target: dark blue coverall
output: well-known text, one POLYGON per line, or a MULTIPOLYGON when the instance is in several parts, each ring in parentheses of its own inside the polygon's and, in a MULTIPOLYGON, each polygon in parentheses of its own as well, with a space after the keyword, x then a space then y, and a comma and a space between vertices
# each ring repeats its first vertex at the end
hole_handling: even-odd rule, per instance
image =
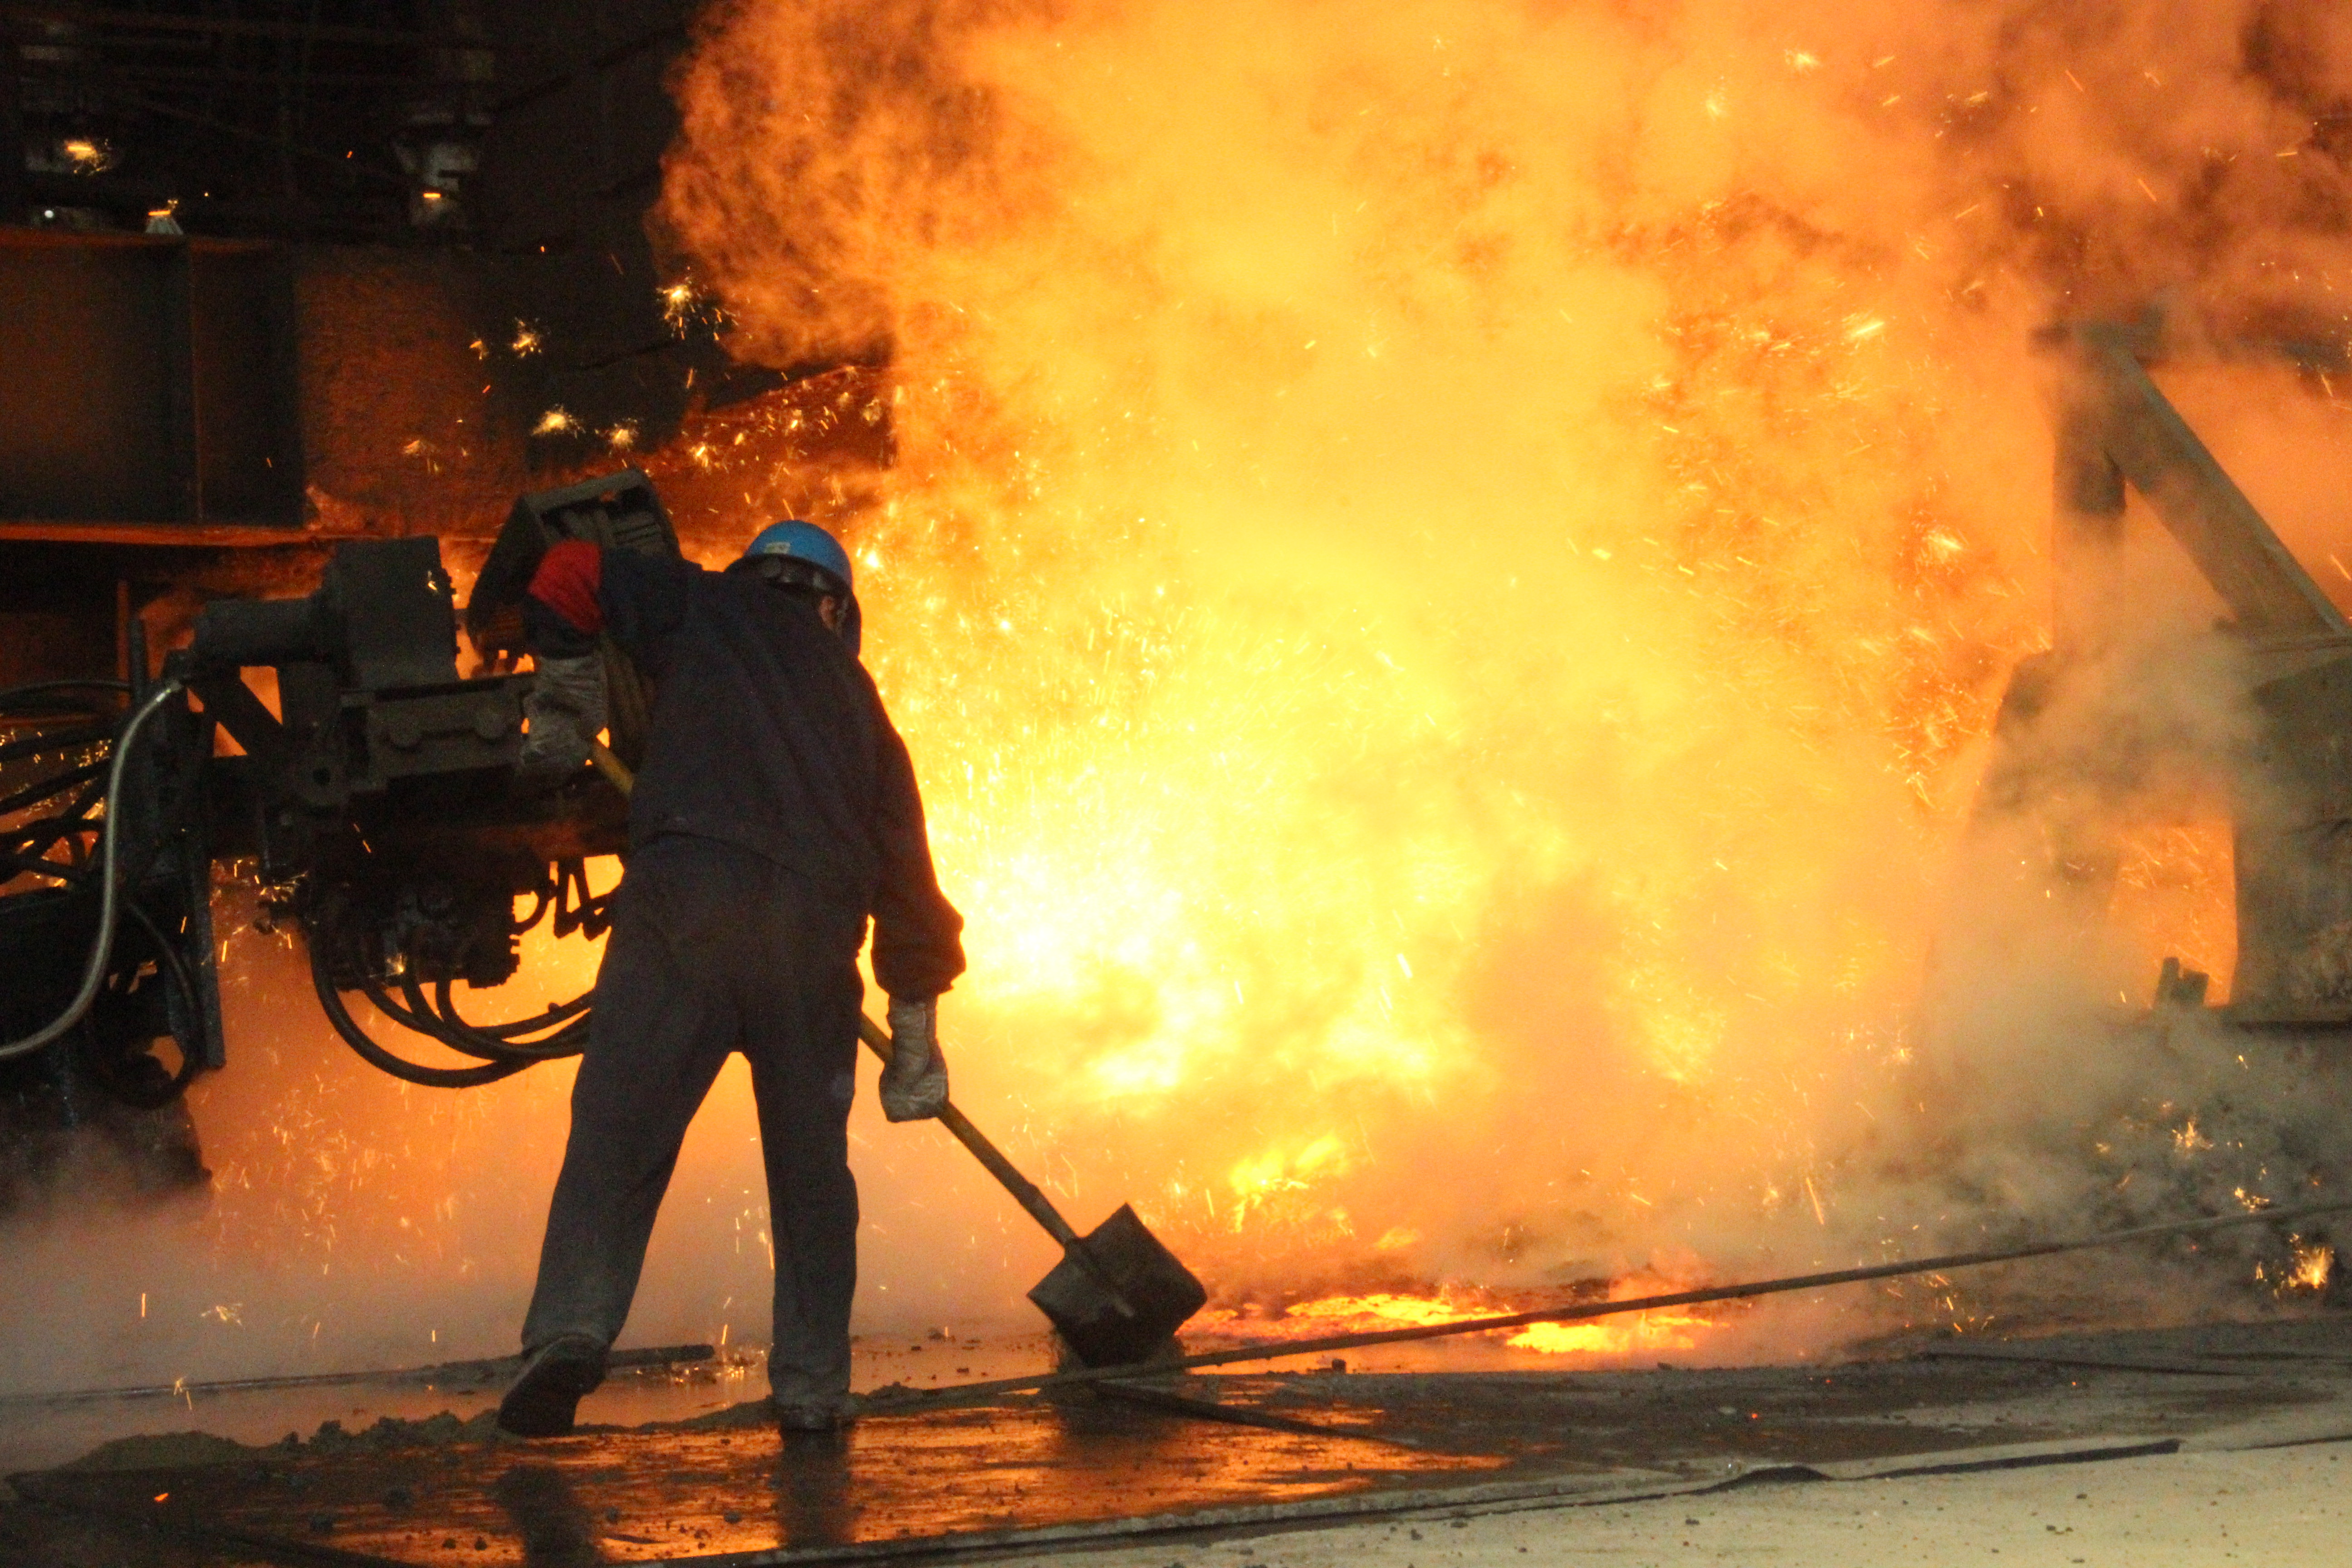
POLYGON ((740 1049, 750 1063, 766 1172, 775 1269, 771 1386, 780 1405, 835 1405, 847 1394, 858 1205, 845 1145, 863 986, 855 963, 871 916, 875 978, 891 996, 923 999, 943 992, 964 967, 960 917, 937 887, 912 764, 867 672, 806 600, 745 573, 719 573, 629 552, 560 544, 534 583, 525 614, 534 650, 561 657, 587 651, 601 628, 656 683, 650 738, 630 806, 630 854, 596 987, 591 1033, 572 1093, 571 1131, 523 1334, 526 1352, 568 1333, 610 1346, 627 1316, 654 1221, 687 1129, 729 1053, 740 1049))

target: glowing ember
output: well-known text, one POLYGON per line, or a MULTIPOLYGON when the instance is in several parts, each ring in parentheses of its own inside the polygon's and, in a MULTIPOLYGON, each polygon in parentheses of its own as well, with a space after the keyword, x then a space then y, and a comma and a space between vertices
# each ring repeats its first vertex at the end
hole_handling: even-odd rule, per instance
MULTIPOLYGON (((1335 1296, 1291 1304, 1277 1316, 1259 1318, 1215 1309, 1198 1317, 1186 1333, 1206 1339, 1303 1340, 1332 1335, 1454 1323, 1525 1310, 1523 1306, 1474 1295, 1420 1295, 1383 1292, 1335 1296)), ((1588 1321, 1533 1324, 1517 1330, 1490 1331, 1481 1337, 1538 1353, 1602 1358, 1657 1352, 1682 1352, 1696 1348, 1703 1332, 1712 1326, 1706 1319, 1664 1312, 1645 1312, 1588 1321)), ((1666 1288, 1650 1280, 1638 1288, 1641 1294, 1666 1288)), ((1612 1295, 1636 1294, 1634 1286, 1623 1284, 1612 1295)))
POLYGON ((1519 1331, 1507 1342, 1512 1347, 1552 1354, 1583 1354, 1600 1356, 1686 1351, 1696 1348, 1701 1332, 1710 1325, 1704 1320, 1664 1313, 1639 1313, 1622 1319, 1578 1323, 1536 1324, 1519 1331))
POLYGON ((1296 1304, 1286 1310, 1286 1321, 1304 1321, 1317 1325, 1316 1332, 1343 1332, 1359 1327, 1426 1325, 1452 1322, 1496 1311, 1492 1307, 1468 1307, 1437 1299, 1388 1294, 1336 1297, 1296 1304))
POLYGON ((683 334, 697 324, 708 324, 719 315, 714 301, 690 280, 680 280, 658 289, 664 319, 672 331, 683 334))
MULTIPOLYGON (((2056 316, 2173 300, 2192 337, 2236 331, 2196 314, 2352 293, 2336 217, 2343 209, 2304 81, 2274 96, 2246 48, 2230 8, 2128 6, 2129 27, 2021 29, 2011 6, 1572 5, 939 6, 806 0, 719 8, 675 74, 681 131, 664 161, 663 250, 694 270, 657 302, 673 322, 728 308, 729 352, 747 365, 863 363, 692 420, 679 444, 641 455, 711 565, 782 515, 835 523, 861 562, 869 662, 910 742, 974 965, 945 1004, 962 1102, 1080 1218, 1126 1198, 1219 1290, 1282 1300, 1304 1279, 1473 1279, 1499 1292, 1655 1268, 1924 1252, 2024 1192, 2053 1230, 2178 1177, 2263 1189, 2220 1104, 2147 1119, 2145 1165, 2054 1180, 2049 1152, 2108 1112, 2116 1043, 2076 1014, 2144 1000, 2163 955, 2227 975, 2230 837, 2210 810, 2124 845, 2111 902, 2077 923, 2010 843, 1958 876, 2002 683, 2048 637, 2050 439, 2033 333, 2056 316), (866 468, 818 460, 845 437, 887 449, 866 468)), ((561 1068, 453 1101, 289 1070, 267 1096, 248 1071, 202 1083, 223 1230, 277 1241, 310 1277, 396 1264, 483 1279, 530 1256, 542 1197, 562 1143, 561 1068)), ((1033 1278, 995 1191, 939 1140, 871 1119, 858 1127, 874 1219, 863 1309, 1017 1299, 1033 1278)), ((1486 1305, 1423 1289, 1205 1325, 1235 1336, 1455 1321, 1486 1305)), ((755 1155, 730 1135, 704 1269, 765 1268, 755 1155)), ((1600 1355, 1703 1332, 1665 1314, 1529 1330, 1525 1346, 1600 1355)), ((594 952, 532 936, 517 1014, 580 988, 594 952)), ((332 1048, 305 1009, 268 1041, 294 1063, 332 1048)), ((2210 609, 2148 595, 2148 618, 2209 626, 2210 609)), ((240 1029, 283 1002, 231 989, 240 1029)), ((708 1125, 746 1125, 733 1078, 708 1125)), ((477 353, 538 352, 523 322, 477 353)), ((1980 1323, 1940 1284, 1933 1310, 1980 1323)))
POLYGON ((2296 1243, 2294 1248, 2294 1265, 2284 1285, 2289 1289, 2320 1291, 2326 1288, 2332 1276, 2336 1256, 2330 1247, 2317 1243, 2296 1243))

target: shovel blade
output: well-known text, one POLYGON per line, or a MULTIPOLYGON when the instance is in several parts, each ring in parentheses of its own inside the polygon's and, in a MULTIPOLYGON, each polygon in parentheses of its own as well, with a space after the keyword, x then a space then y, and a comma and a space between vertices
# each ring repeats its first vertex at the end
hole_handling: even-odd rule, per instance
POLYGON ((1128 1365, 1147 1359, 1207 1301, 1205 1288, 1149 1230, 1129 1206, 1124 1205, 1082 1241, 1089 1256, 1134 1310, 1134 1317, 1122 1316, 1093 1270, 1075 1257, 1066 1256, 1028 1294, 1086 1366, 1128 1365))

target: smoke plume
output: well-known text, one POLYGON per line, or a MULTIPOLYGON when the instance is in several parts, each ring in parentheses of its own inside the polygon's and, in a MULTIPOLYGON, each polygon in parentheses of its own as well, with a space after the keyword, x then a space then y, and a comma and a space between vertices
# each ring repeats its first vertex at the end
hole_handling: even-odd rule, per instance
MULTIPOLYGON (((743 353, 777 362, 886 346, 898 458, 885 505, 851 521, 871 585, 877 663, 927 778, 945 874, 971 915, 975 972, 952 1005, 968 1093, 1031 1108, 1034 1136, 1087 1193, 1128 1194, 1237 1282, 1297 1289, 1318 1271, 1503 1279, 1811 1256, 2015 1223, 2079 1223, 2107 1177, 2074 1134, 2138 1101, 2161 1075, 2097 1010, 2146 995, 2163 942, 2226 944, 2226 869, 2209 851, 2243 700, 2190 644, 2207 592, 2142 524, 2150 633, 2107 672, 2131 722, 2093 700, 2062 747, 2095 750, 2149 727, 2191 742, 2159 790, 2117 910, 2052 911, 1996 826, 1968 826, 2004 680, 2047 637, 2047 323, 2160 313, 2180 343, 2337 340, 2352 26, 2326 5, 1944 4, 1865 16, 1844 5, 930 4, 721 6, 677 83, 686 119, 658 214, 676 255, 729 304, 743 353)), ((2087 827, 2131 826, 2105 800, 2087 827)))
MULTIPOLYGON (((1824 1264, 2289 1193, 2347 1124, 2265 1058, 2242 1065, 2188 1026, 2118 1032, 2168 952, 2227 979, 2229 876, 2221 789, 2248 723, 2233 673, 2195 638, 2215 605, 2144 516, 2126 553, 2145 626, 2019 760, 2080 784, 2153 734, 2152 815, 2076 787, 2057 819, 2121 846, 2113 901, 2072 908, 2049 879, 2049 816, 1980 809, 1997 704, 2049 630, 2047 323, 2155 313, 2212 367, 2162 374, 2220 453, 2327 583, 2351 453, 2334 385, 2243 345, 2344 342, 2352 149, 2352 14, 2321 0, 1950 0, 1876 10, 1826 0, 1337 4, 1322 0, 740 0, 710 8, 674 84, 685 117, 656 217, 671 254, 727 307, 740 356, 776 363, 887 352, 894 464, 873 496, 837 491, 867 611, 867 650, 924 779, 943 879, 969 918, 973 968, 943 1011, 960 1101, 1087 1225, 1127 1198, 1228 1299, 1382 1282, 1498 1284, 1824 1264)), ((331 1044, 295 970, 250 932, 233 944, 232 1071, 196 1091, 220 1191, 205 1213, 92 1243, 68 1232, 10 1287, 15 1321, 74 1325, 86 1365, 27 1334, 4 1375, 20 1385, 497 1352, 519 1321, 563 1126, 564 1068, 447 1100, 378 1079, 331 1044)), ((881 1124, 866 1097, 854 1127, 866 1211, 862 1323, 1013 1318, 1054 1252, 941 1135, 881 1124)), ((767 1285, 757 1161, 743 1082, 730 1073, 688 1143, 631 1337, 759 1334, 767 1285)), ((758 444, 711 458, 743 477, 744 512, 680 519, 712 548, 757 526, 758 444)), ((1926 1287, 1880 1302, 1909 1320, 1993 1310, 1926 1287)), ((569 995, 589 960, 537 953, 532 984, 569 995)), ((1857 1330, 1813 1318, 1759 1351, 1857 1330)))

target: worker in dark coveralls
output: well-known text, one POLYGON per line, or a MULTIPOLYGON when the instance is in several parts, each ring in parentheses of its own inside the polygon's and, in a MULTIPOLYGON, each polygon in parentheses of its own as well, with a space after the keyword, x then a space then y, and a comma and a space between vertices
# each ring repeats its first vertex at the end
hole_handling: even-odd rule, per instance
POLYGON ((596 989, 591 1031, 572 1094, 571 1128, 523 1334, 526 1365, 499 1408, 500 1426, 524 1436, 570 1431, 578 1400, 603 1381, 609 1347, 625 1322, 656 1215, 690 1121, 731 1050, 749 1058, 766 1172, 775 1269, 770 1398, 786 1429, 821 1431, 840 1424, 846 1411, 858 1205, 845 1146, 863 985, 855 961, 873 919, 872 972, 887 994, 894 1054, 880 1095, 891 1121, 936 1116, 948 1097, 936 1034, 936 999, 963 969, 960 917, 938 889, 910 759, 857 655, 861 620, 847 553, 820 527, 792 521, 764 530, 727 572, 571 541, 551 546, 530 582, 524 617, 538 670, 524 769, 575 773, 604 716, 596 637, 608 635, 657 686, 650 737, 629 810, 630 853, 596 989))

